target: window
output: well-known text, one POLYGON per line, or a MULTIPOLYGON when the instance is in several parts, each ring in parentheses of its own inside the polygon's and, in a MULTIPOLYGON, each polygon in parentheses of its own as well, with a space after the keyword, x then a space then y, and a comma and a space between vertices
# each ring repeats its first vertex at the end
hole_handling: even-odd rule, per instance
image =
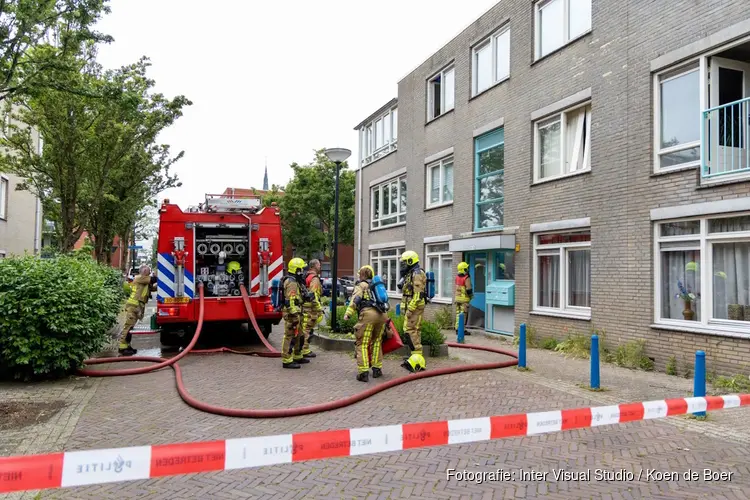
POLYGON ((589 230, 583 231, 536 235, 534 239, 534 310, 539 311, 590 318, 591 296, 591 281, 590 258, 591 235, 589 230))
POLYGON ((591 0, 544 0, 538 2, 535 7, 536 49, 536 58, 539 59, 581 36, 591 30, 591 0))
POLYGON ((406 202, 407 198, 406 185, 406 175, 389 180, 379 185, 375 186, 371 189, 371 229, 383 228, 406 222, 406 202))
POLYGON ((495 252, 495 265, 494 280, 515 280, 515 250, 502 250, 495 252))
POLYGON ((697 117, 701 117, 700 90, 700 75, 698 63, 655 76, 655 142, 655 171, 694 166, 700 165, 700 121, 697 117))
POLYGON ((491 86, 504 80, 509 77, 510 67, 510 31, 508 27, 504 27, 481 42, 473 49, 472 61, 473 71, 473 95, 475 96, 487 89, 491 86))
POLYGON ((535 145, 534 182, 562 177, 590 170, 591 104, 585 104, 536 122, 535 127, 535 145))
POLYGON ((451 300, 453 296, 453 259, 452 254, 449 250, 449 243, 436 244, 426 245, 425 253, 427 264, 426 270, 434 272, 435 284, 435 297, 442 299, 451 300))
POLYGON ((7 212, 9 192, 9 182, 8 177, 0 176, 0 219, 7 219, 7 212))
POLYGON ((399 295, 401 291, 397 288, 397 284, 401 277, 399 260, 401 255, 405 250, 404 248, 394 248, 390 249, 372 250, 370 261, 374 271, 375 275, 380 275, 389 293, 399 295))
POLYGON ((656 302, 655 313, 657 323, 693 326, 700 326, 720 332, 728 331, 750 335, 750 214, 734 215, 659 223, 656 227, 655 298, 656 302))
POLYGON ((452 66, 443 70, 428 81, 428 121, 440 116, 445 113, 454 109, 455 99, 455 70, 452 66))
POLYGON ((501 128, 479 137, 475 139, 475 204, 474 227, 475 231, 491 229, 498 229, 503 227, 504 205, 504 130, 501 128))
POLYGON ((453 158, 452 156, 427 166, 427 180, 426 184, 427 188, 427 208, 449 203, 453 201, 453 158))
POLYGON ((384 156, 397 149, 397 108, 394 107, 376 118, 360 130, 360 134, 362 165, 368 164, 384 156))

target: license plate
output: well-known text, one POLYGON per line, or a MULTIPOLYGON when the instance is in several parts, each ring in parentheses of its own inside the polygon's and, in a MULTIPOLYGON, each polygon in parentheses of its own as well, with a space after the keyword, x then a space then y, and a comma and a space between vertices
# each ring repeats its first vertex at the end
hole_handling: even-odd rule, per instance
POLYGON ((165 298, 164 301, 165 304, 171 304, 188 303, 190 299, 187 297, 183 297, 179 298, 165 298))

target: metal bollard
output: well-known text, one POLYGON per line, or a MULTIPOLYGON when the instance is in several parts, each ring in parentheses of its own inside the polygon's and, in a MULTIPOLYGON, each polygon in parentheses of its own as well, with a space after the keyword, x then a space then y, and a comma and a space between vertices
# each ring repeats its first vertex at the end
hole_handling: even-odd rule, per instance
POLYGON ((600 389, 600 373, 599 350, 599 340, 598 335, 592 335, 591 339, 590 368, 590 385, 591 389, 600 389))
POLYGON ((396 316, 400 316, 401 314, 401 306, 399 302, 396 306, 395 310, 396 316))
POLYGON ((464 340, 465 332, 465 325, 464 314, 462 311, 459 315, 458 319, 457 338, 457 342, 462 344, 466 341, 464 340))
POLYGON ((518 368, 526 368, 526 323, 521 323, 519 330, 519 339, 518 362, 518 368))
MULTIPOLYGON (((706 368, 705 351, 696 351, 694 375, 694 397, 706 397, 706 368)), ((707 412, 696 412, 692 414, 697 417, 705 417, 707 412)))

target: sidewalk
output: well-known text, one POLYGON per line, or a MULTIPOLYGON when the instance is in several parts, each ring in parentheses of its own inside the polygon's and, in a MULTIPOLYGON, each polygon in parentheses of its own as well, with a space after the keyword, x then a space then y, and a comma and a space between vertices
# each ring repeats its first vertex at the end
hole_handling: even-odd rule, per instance
MULTIPOLYGON (((656 372, 633 370, 602 362, 600 366, 600 385, 603 391, 592 391, 588 389, 590 381, 590 360, 567 357, 562 353, 536 348, 527 348, 527 366, 530 371, 520 371, 516 369, 497 371, 496 375, 506 381, 527 381, 575 396, 592 400, 604 405, 693 396, 693 379, 656 372)), ((750 407, 711 412, 707 420, 699 421, 688 417, 672 418, 665 420, 681 429, 699 432, 708 436, 734 440, 750 445, 750 429, 746 424, 750 416, 750 407)), ((475 334, 465 337, 466 344, 489 345, 517 352, 518 347, 512 345, 512 339, 488 334, 475 334)), ((492 360, 491 355, 478 351, 451 349, 449 354, 470 361, 480 362, 492 360)), ((444 331, 448 342, 457 341, 455 332, 444 331)), ((706 391, 710 394, 727 394, 727 391, 713 391, 709 383, 706 391)))

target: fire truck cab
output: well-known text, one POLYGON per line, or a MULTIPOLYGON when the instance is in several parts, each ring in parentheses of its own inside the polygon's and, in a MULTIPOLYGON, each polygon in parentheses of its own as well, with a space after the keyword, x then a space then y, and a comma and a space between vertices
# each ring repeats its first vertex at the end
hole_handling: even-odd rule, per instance
POLYGON ((271 300, 270 288, 272 280, 281 278, 284 271, 281 222, 278 208, 274 206, 263 208, 261 197, 217 195, 206 195, 205 203, 185 211, 165 198, 160 208, 157 265, 158 273, 156 322, 161 334, 161 344, 168 346, 187 345, 195 332, 199 314, 198 283, 203 283, 204 297, 204 324, 222 322, 235 327, 249 321, 239 286, 244 284, 250 297, 251 308, 265 337, 270 334, 272 326, 280 323, 282 315, 274 310, 271 300))

